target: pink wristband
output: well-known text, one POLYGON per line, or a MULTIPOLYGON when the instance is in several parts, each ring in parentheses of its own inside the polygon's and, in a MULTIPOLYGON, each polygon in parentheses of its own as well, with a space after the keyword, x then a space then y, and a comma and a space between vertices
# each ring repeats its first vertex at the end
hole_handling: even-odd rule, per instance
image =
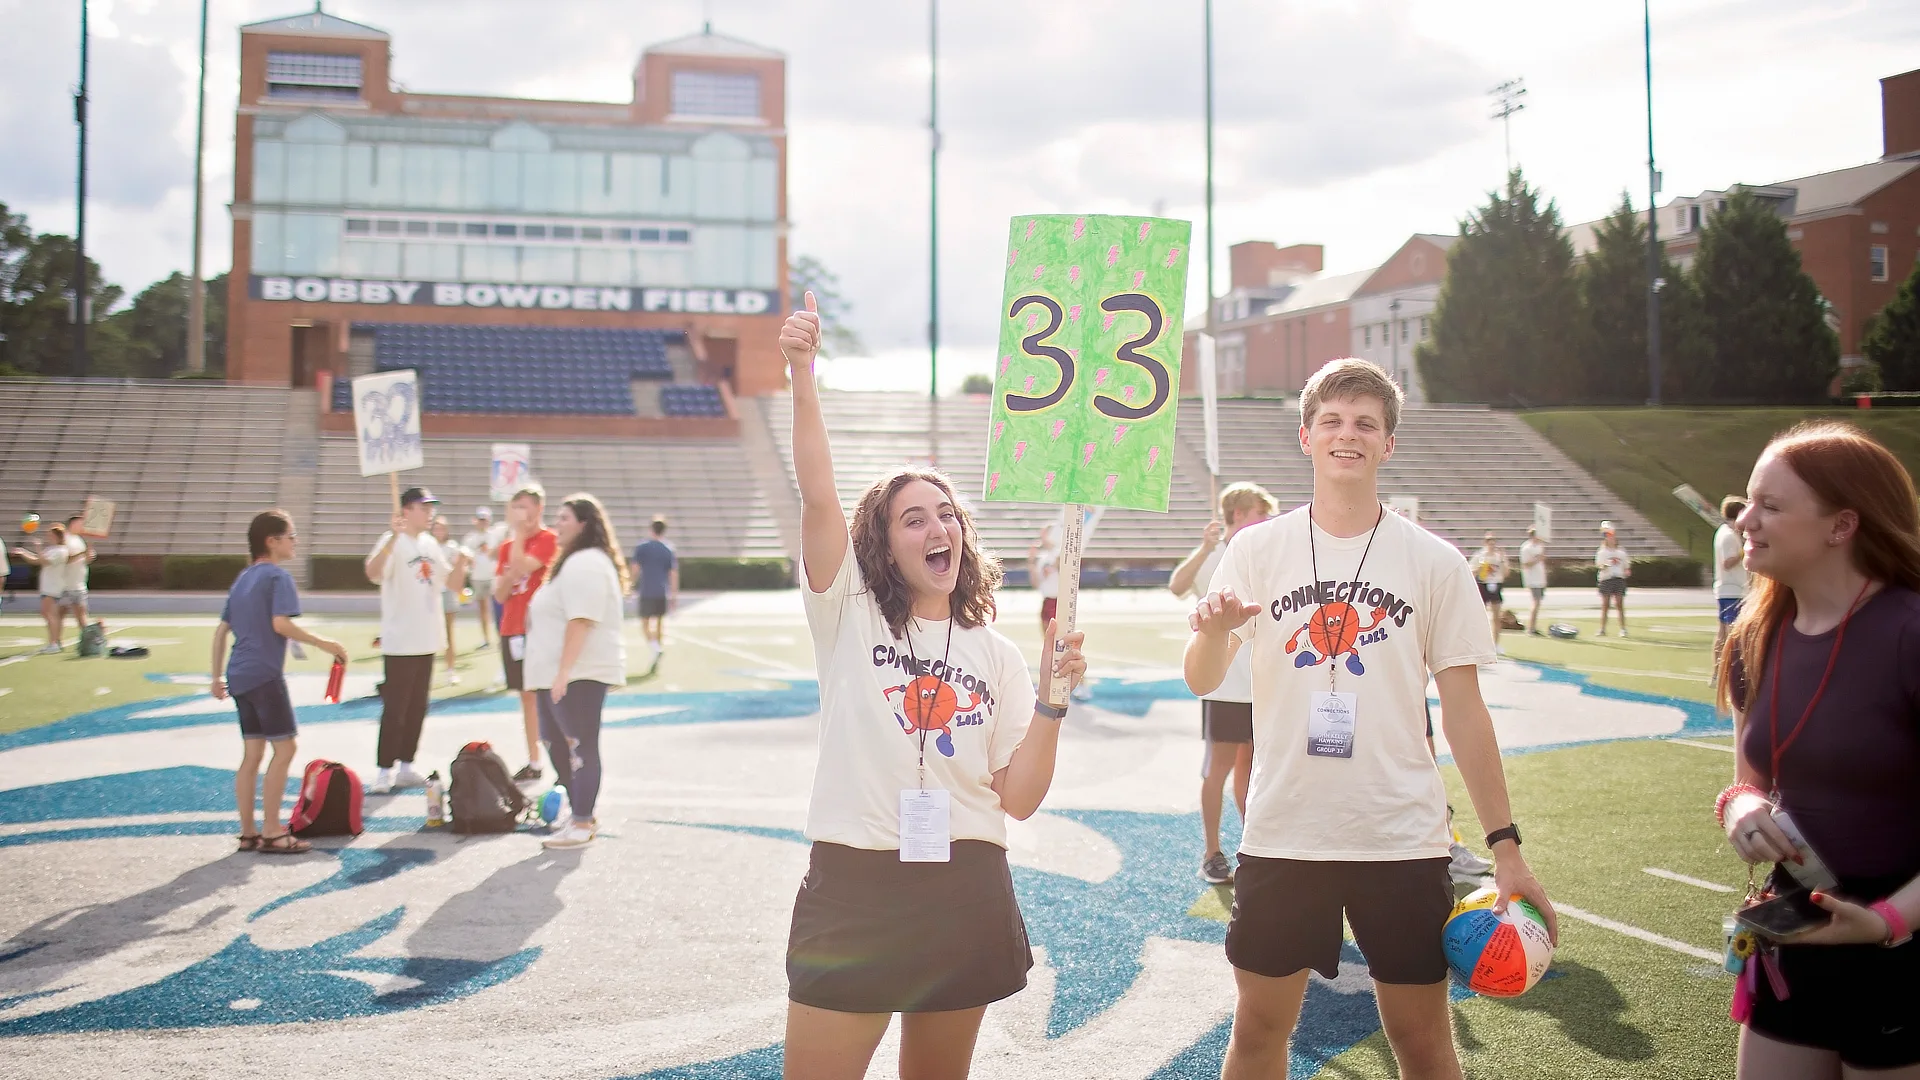
POLYGON ((1869 905, 1870 909, 1880 915, 1887 923, 1889 930, 1888 938, 1883 944, 1887 947, 1896 947, 1904 944, 1911 939, 1912 933, 1901 914, 1889 900, 1884 899, 1869 905))

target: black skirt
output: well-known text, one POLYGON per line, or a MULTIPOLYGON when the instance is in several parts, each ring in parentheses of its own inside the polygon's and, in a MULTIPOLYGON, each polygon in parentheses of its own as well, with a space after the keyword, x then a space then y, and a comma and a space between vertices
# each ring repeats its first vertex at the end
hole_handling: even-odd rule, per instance
POLYGON ((809 870, 796 899, 786 959, 791 1001, 833 1011, 857 1013, 933 1012, 971 1009, 1003 999, 1023 989, 1033 962, 1025 926, 1016 901, 1004 849, 987 841, 955 840, 948 863, 902 863, 897 851, 864 850, 824 842, 812 845, 809 870))

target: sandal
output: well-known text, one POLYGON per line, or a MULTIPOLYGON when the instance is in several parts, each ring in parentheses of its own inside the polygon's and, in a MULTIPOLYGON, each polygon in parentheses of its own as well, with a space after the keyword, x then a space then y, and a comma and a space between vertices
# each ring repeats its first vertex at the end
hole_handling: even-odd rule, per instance
POLYGON ((288 833, 284 832, 271 837, 261 837, 256 852, 263 854, 302 854, 311 850, 311 844, 288 833))
POLYGON ((257 834, 238 834, 236 838, 237 842, 237 851, 242 852, 257 851, 260 845, 261 837, 257 834))

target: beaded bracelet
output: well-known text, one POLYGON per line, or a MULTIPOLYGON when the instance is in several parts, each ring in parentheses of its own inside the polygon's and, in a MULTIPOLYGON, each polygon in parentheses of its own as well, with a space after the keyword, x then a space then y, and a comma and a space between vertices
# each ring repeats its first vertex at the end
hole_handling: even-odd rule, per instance
POLYGON ((1722 791, 1717 797, 1714 808, 1715 818, 1724 829, 1726 807, 1737 797, 1744 794, 1752 794, 1765 798, 1766 794, 1754 785, 1745 783, 1735 783, 1722 791))

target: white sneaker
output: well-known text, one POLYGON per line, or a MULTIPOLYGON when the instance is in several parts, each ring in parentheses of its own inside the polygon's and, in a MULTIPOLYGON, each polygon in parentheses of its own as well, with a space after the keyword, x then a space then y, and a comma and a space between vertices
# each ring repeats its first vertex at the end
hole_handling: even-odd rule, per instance
POLYGON ((1449 874, 1454 881, 1467 884, 1477 883, 1493 869, 1493 863, 1474 854, 1462 844, 1453 841, 1450 846, 1450 857, 1449 874))
POLYGON ((382 768, 377 770, 373 780, 365 789, 367 794, 388 794, 393 791, 394 783, 393 777, 394 771, 390 768, 382 768))
POLYGON ((426 783, 426 777, 415 770, 411 762, 399 762, 393 774, 393 786, 400 789, 425 787, 426 783))
POLYGON ((570 820, 565 830, 543 840, 543 847, 549 849, 570 849, 586 846, 595 838, 596 828, 592 821, 580 822, 570 820))
POLYGON ((62 651, 62 645, 55 643, 49 643, 36 651, 35 655, 42 655, 57 654, 62 651))
POLYGON ((461 677, 457 674, 450 674, 447 681, 449 685, 461 685, 461 677))

